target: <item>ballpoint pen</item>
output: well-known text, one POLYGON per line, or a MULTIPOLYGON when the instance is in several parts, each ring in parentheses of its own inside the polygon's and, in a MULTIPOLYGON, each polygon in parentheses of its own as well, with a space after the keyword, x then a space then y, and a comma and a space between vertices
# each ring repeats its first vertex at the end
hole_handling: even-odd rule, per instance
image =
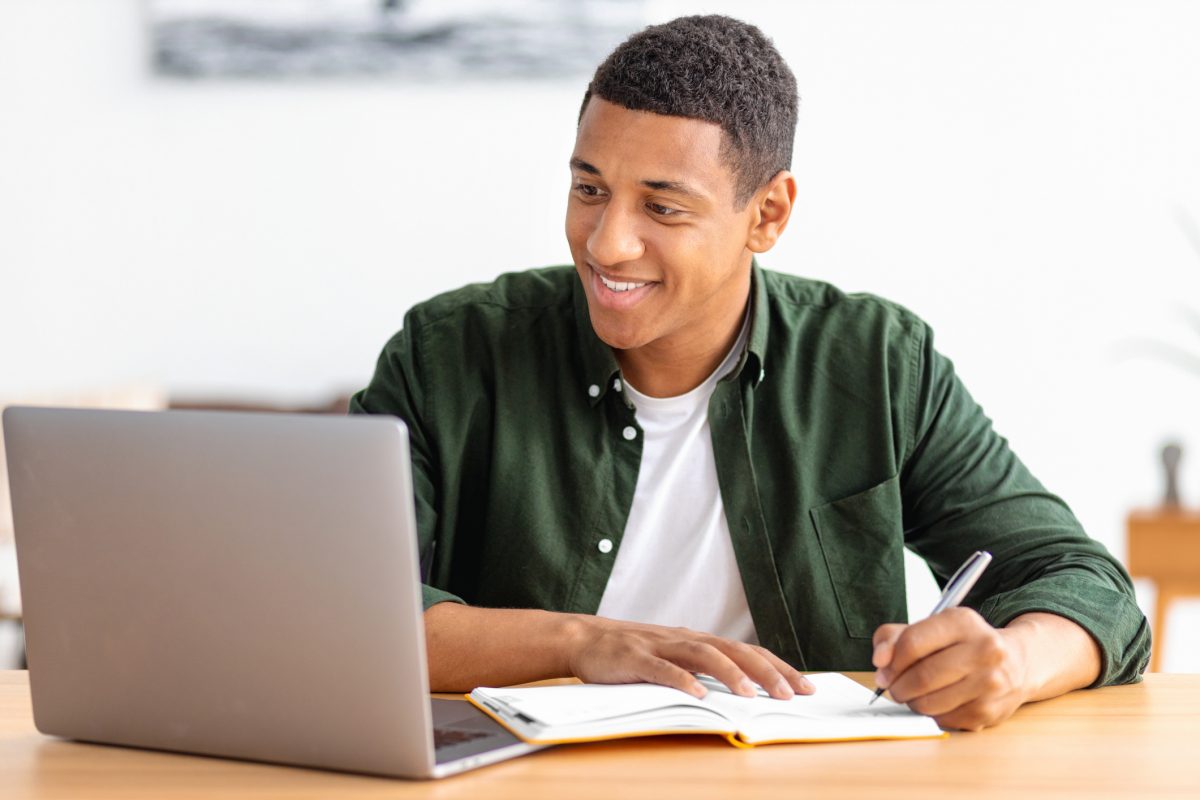
MULTIPOLYGON (((930 614, 931 617, 949 608, 957 607, 961 603, 992 559, 991 554, 985 551, 976 551, 954 574, 947 583, 938 602, 930 614)), ((877 688, 867 705, 873 704, 884 692, 886 688, 877 688)))

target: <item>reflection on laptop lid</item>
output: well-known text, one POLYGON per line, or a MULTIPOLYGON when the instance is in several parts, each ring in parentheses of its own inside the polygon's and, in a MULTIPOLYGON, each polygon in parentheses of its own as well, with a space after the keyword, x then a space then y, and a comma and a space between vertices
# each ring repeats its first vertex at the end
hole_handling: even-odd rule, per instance
POLYGON ((35 723, 43 733, 81 740, 403 777, 438 777, 534 750, 462 701, 429 701, 407 434, 396 418, 9 408, 3 414, 35 723), (435 757, 434 716, 452 723, 435 757))

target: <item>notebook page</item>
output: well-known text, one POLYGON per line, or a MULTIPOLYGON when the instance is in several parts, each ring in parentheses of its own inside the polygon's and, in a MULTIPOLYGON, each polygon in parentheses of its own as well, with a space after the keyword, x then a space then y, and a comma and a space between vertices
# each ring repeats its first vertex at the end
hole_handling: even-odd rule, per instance
POLYGON ((937 736, 942 733, 934 721, 884 697, 869 705, 873 692, 839 673, 807 674, 816 691, 811 695, 798 695, 788 700, 774 700, 761 691, 757 697, 745 698, 734 695, 717 683, 703 680, 709 691, 705 701, 735 722, 747 741, 767 740, 787 738, 830 739, 905 736, 937 736))

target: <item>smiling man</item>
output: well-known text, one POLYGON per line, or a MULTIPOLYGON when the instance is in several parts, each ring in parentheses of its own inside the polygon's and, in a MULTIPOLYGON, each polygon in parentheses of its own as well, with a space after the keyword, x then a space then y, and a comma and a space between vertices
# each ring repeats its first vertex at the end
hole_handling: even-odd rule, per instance
POLYGON ((1149 635, 1124 568, 1083 532, 1068 507, 1027 472, 934 348, 930 328, 898 304, 758 267, 754 257, 771 249, 788 224, 797 190, 790 166, 798 100, 793 74, 760 30, 725 16, 686 17, 633 35, 599 67, 583 99, 571 167, 565 231, 575 266, 514 273, 432 299, 411 309, 351 411, 399 415, 409 426, 422 552, 430 680, 437 691, 565 676, 596 682, 656 682, 703 695, 693 672, 710 673, 743 695, 757 683, 779 699, 813 691, 801 670, 872 670, 895 698, 953 728, 976 729, 1002 721, 1023 703, 1087 686, 1136 680, 1148 659, 1149 635), (962 607, 907 625, 903 548, 922 556, 942 584, 974 549, 989 549, 995 559, 962 607))

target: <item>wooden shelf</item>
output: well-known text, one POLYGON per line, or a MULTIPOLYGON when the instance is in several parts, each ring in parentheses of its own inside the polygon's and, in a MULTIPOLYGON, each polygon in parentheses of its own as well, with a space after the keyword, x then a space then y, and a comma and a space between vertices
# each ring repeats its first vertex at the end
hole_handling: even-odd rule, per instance
POLYGON ((1200 511, 1191 509, 1164 509, 1132 511, 1127 520, 1128 549, 1127 554, 1128 569, 1133 577, 1150 579, 1156 584, 1156 599, 1152 633, 1153 641, 1150 671, 1159 671, 1165 645, 1166 619, 1175 600, 1200 595, 1200 511))

